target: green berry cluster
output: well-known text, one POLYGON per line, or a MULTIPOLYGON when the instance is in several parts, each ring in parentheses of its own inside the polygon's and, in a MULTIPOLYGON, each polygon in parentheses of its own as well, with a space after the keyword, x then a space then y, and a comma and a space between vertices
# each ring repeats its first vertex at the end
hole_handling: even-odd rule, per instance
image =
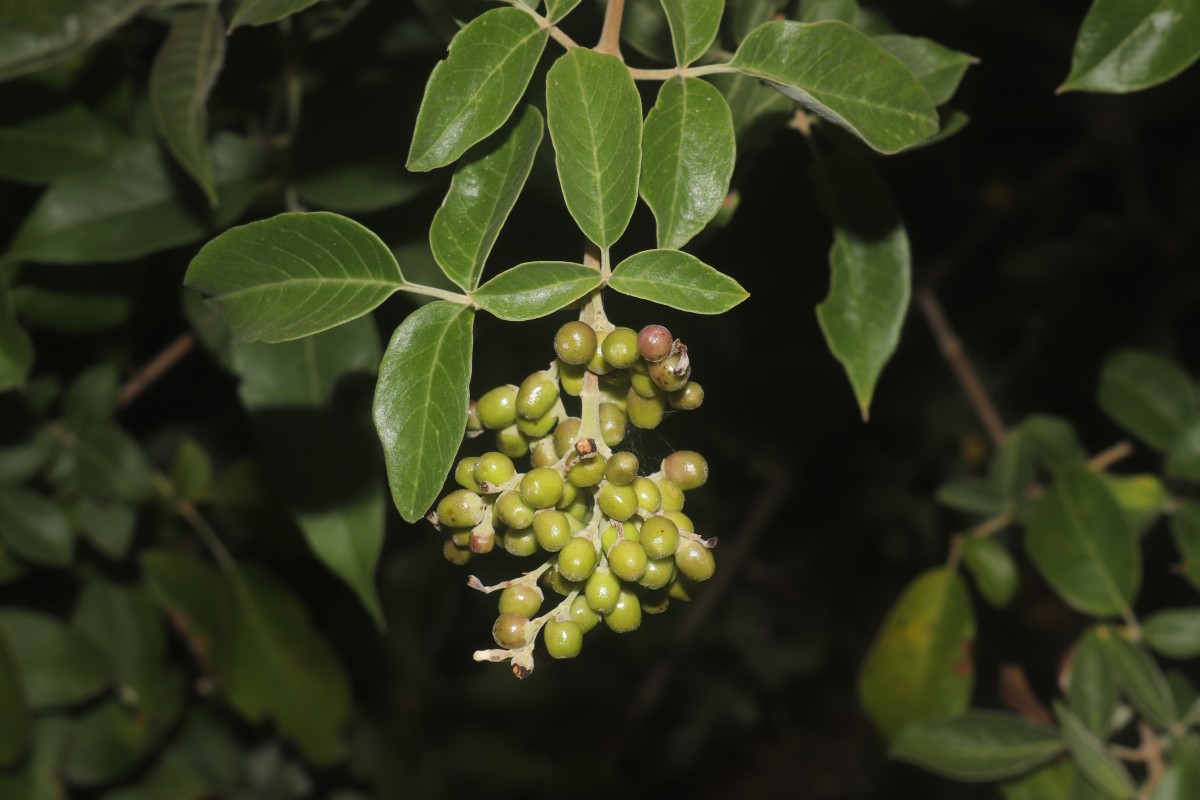
POLYGON ((476 660, 511 661, 514 673, 521 678, 532 672, 535 641, 540 632, 545 651, 553 658, 572 658, 581 651, 583 635, 601 623, 619 634, 639 628, 643 613, 662 613, 672 599, 689 600, 696 584, 711 578, 716 566, 711 551, 717 540, 700 537, 684 510, 685 493, 707 482, 708 462, 695 451, 674 451, 649 475, 633 452, 617 449, 625 439, 629 424, 642 429, 657 428, 669 410, 694 410, 703 403, 704 389, 692 379, 688 349, 661 325, 648 325, 639 332, 602 321, 598 325, 576 320, 563 325, 554 337, 555 362, 521 382, 492 389, 470 404, 467 429, 469 438, 493 431, 496 450, 460 459, 453 474, 458 487, 443 498, 430 518, 445 536, 444 554, 453 563, 462 564, 497 547, 517 556, 544 555, 540 566, 515 579, 486 587, 472 575, 469 585, 483 592, 500 592, 498 617, 492 631, 498 649, 477 651, 476 660), (563 396, 579 398, 580 416, 568 416, 563 396), (546 588, 565 598, 543 613, 546 588), (528 456, 530 468, 520 473, 513 460, 528 456))

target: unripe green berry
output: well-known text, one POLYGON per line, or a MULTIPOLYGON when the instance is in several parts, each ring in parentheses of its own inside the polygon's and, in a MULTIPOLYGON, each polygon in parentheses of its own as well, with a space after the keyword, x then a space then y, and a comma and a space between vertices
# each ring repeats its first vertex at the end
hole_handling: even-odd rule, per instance
POLYGON ((639 508, 653 513, 660 510, 662 503, 662 498, 657 484, 651 479, 644 477, 636 477, 632 484, 636 494, 639 508))
POLYGON ((459 528, 471 528, 482 520, 487 505, 479 495, 468 489, 458 489, 445 496, 438 505, 437 514, 441 524, 459 528))
POLYGON ((476 406, 479 419, 484 428, 496 430, 507 427, 515 423, 517 414, 516 401, 518 387, 513 385, 507 385, 495 388, 486 393, 477 401, 476 406))
POLYGON ((630 328, 624 327, 618 327, 609 333, 602 344, 602 350, 605 360, 613 367, 620 370, 628 369, 635 363, 639 356, 638 345, 638 334, 630 328))
POLYGON ((613 454, 608 460, 604 475, 605 479, 617 485, 629 485, 638 477, 639 461, 633 453, 626 451, 622 451, 613 454))
POLYGON ((674 599, 688 602, 692 600, 694 596, 696 588, 696 584, 683 576, 679 576, 668 586, 668 596, 674 599))
POLYGON ((616 606, 621 586, 617 578, 611 572, 596 569, 586 582, 585 593, 589 606, 598 613, 607 614, 616 606))
POLYGON ((652 398, 644 398, 630 387, 626 397, 626 413, 630 423, 642 429, 654 429, 660 425, 664 417, 667 405, 666 397, 661 393, 652 398))
POLYGON ((615 545, 619 538, 624 538, 637 542, 640 538, 640 534, 636 526, 636 518, 623 523, 619 529, 616 524, 610 525, 604 528, 601 533, 601 547, 602 551, 607 552, 615 545))
POLYGON ((573 365, 580 365, 585 363, 595 354, 597 347, 597 338, 595 330, 589 325, 581 321, 570 321, 560 327, 554 338, 554 349, 559 359, 565 363, 573 365))
POLYGON ((575 417, 569 417, 559 422, 555 430, 553 437, 556 452, 560 458, 564 456, 573 449, 578 438, 581 420, 575 417))
POLYGON ((708 479, 708 466, 704 456, 694 451, 683 450, 672 453, 662 463, 661 469, 664 476, 675 483, 684 491, 689 491, 702 486, 708 479))
POLYGON ((449 537, 444 541, 443 554, 447 561, 453 564, 460 566, 466 564, 471 558, 473 554, 469 548, 457 545, 449 537))
POLYGON ((502 453, 493 451, 480 456, 475 465, 474 472, 475 481, 482 486, 485 483, 489 485, 491 491, 515 476, 515 467, 510 457, 502 453))
POLYGON ((659 491, 661 499, 661 507, 664 512, 669 511, 678 511, 683 508, 685 500, 685 496, 681 487, 673 481, 664 478, 657 481, 657 487, 659 491))
POLYGON ((640 543, 629 539, 623 539, 614 544, 608 554, 609 567, 613 574, 621 580, 628 582, 635 582, 642 578, 646 570, 648 560, 646 552, 640 543))
POLYGON ((544 509, 536 513, 532 526, 538 545, 548 552, 558 552, 571 540, 572 532, 567 515, 561 511, 552 509, 544 509))
POLYGON ((530 454, 530 462, 533 467, 547 467, 555 465, 559 458, 555 449, 552 438, 547 436, 538 440, 531 445, 530 454))
POLYGON ((624 392, 630 385, 628 370, 620 369, 599 378, 600 390, 611 393, 616 392, 623 398, 624 392))
POLYGON ((534 584, 528 583, 522 583, 506 587, 501 593, 499 601, 499 613, 504 614, 515 614, 528 619, 534 617, 540 609, 544 600, 544 595, 541 589, 534 584))
POLYGON ((583 383, 583 378, 587 370, 585 365, 572 365, 559 361, 558 365, 559 371, 559 380, 563 393, 573 397, 579 397, 582 391, 583 383))
POLYGON ((531 627, 530 621, 521 615, 513 613, 506 613, 499 616, 493 626, 493 638, 498 646, 508 649, 518 649, 528 644, 531 627))
POLYGON ((556 566, 544 573, 542 580, 544 584, 560 595, 565 597, 576 591, 582 591, 584 585, 580 582, 574 582, 567 580, 559 571, 556 566))
POLYGON ((648 560, 646 569, 639 582, 643 586, 650 589, 659 589, 669 584, 676 577, 676 565, 672 557, 669 556, 665 558, 648 560))
POLYGON ((666 558, 674 555, 680 540, 679 529, 671 519, 664 515, 657 515, 643 522, 641 533, 641 544, 648 556, 657 559, 666 558))
POLYGON ((624 633, 634 631, 640 626, 642 614, 639 598, 631 591, 622 589, 618 597, 618 602, 612 611, 603 617, 607 626, 616 633, 624 633))
POLYGON ((581 650, 583 638, 583 632, 579 624, 570 620, 563 621, 555 620, 549 620, 543 630, 543 639, 548 653, 555 659, 575 658, 581 650))
POLYGON ((650 615, 655 615, 663 613, 669 608, 670 600, 666 591, 660 589, 651 591, 643 592, 640 597, 643 613, 650 615))
POLYGON ((557 565, 558 571, 565 580, 573 582, 583 581, 591 574, 595 567, 598 559, 592 542, 584 537, 575 537, 559 551, 557 565))
POLYGON ((692 519, 681 511, 673 510, 663 511, 662 516, 674 522, 679 531, 695 532, 695 527, 692 519))
POLYGON ((562 496, 564 488, 564 482, 562 474, 558 470, 548 467, 539 467, 528 472, 522 479, 519 485, 519 492, 522 502, 534 509, 551 508, 556 504, 562 496))
POLYGON ((458 529, 448 528, 446 530, 451 541, 456 545, 460 547, 469 547, 472 528, 462 528, 458 529))
POLYGON ((627 520, 634 515, 637 509, 637 497, 636 493, 631 485, 621 486, 607 482, 603 482, 596 496, 597 503, 602 512, 611 519, 621 521, 627 520))
POLYGON ((691 372, 690 365, 681 364, 681 355, 671 355, 661 361, 648 365, 648 373, 652 380, 664 391, 671 392, 682 390, 688 382, 691 372))
POLYGON ((531 420, 519 416, 516 423, 518 430, 526 436, 532 439, 539 439, 546 436, 552 432, 558 420, 558 415, 553 409, 540 417, 531 420))
POLYGON ((639 332, 637 342, 640 355, 648 362, 657 362, 667 357, 674 349, 672 336, 669 330, 662 325, 652 324, 646 326, 639 332))
POLYGON ((521 458, 529 453, 529 439, 513 424, 496 432, 496 444, 497 450, 511 458, 521 458))
POLYGON ((473 400, 469 402, 468 411, 468 416, 466 428, 467 432, 477 432, 483 430, 483 426, 478 413, 477 402, 473 400))
POLYGON ((704 390, 698 382, 690 381, 681 389, 669 394, 668 399, 672 408, 686 411, 698 409, 702 405, 704 398, 704 390))
POLYGON ((574 502, 567 506, 561 509, 570 517, 582 522, 591 516, 591 507, 586 498, 581 492, 574 502))
POLYGON ((534 519, 535 510, 525 503, 518 492, 509 490, 501 494, 495 503, 494 512, 496 516, 504 525, 516 530, 522 530, 531 526, 534 519))
POLYGON ((589 488, 598 484, 605 477, 606 461, 604 456, 597 453, 586 458, 581 458, 572 465, 568 471, 567 478, 570 483, 580 488, 589 488))
POLYGON ((548 413, 554 408, 559 395, 557 382, 551 378, 549 373, 542 371, 527 376, 520 386, 516 399, 516 410, 519 415, 528 419, 536 419, 548 413))
POLYGON ((601 437, 607 446, 614 447, 624 440, 626 434, 627 420, 627 415, 620 407, 613 403, 601 402, 599 409, 599 415, 601 431, 601 437))
POLYGON ((579 498, 578 489, 572 483, 566 482, 564 484, 563 494, 558 503, 554 507, 560 510, 564 510, 572 506, 579 498))
POLYGON ((603 356, 603 344, 609 333, 605 331, 596 331, 599 346, 594 354, 586 363, 586 368, 591 372, 597 375, 603 376, 611 372, 613 368, 603 356))
POLYGON ((570 608, 570 613, 571 619, 580 627, 581 631, 585 634, 591 630, 601 621, 601 617, 595 610, 591 608, 584 595, 580 595, 575 598, 570 608))
POLYGON ((697 541, 685 538, 681 540, 679 547, 675 554, 674 559, 681 573, 691 580, 697 582, 702 582, 711 578, 715 571, 715 560, 710 550, 697 541))
POLYGON ((641 396, 645 398, 652 398, 662 393, 662 391, 649 375, 647 365, 643 362, 638 362, 629 370, 630 387, 641 396))
POLYGON ((469 456, 460 460, 456 466, 454 476, 457 483, 463 488, 477 493, 481 492, 481 488, 476 480, 474 470, 480 458, 473 456, 469 456))
POLYGON ((514 556, 525 557, 535 554, 538 550, 538 545, 535 534, 531 528, 519 530, 509 528, 503 533, 502 542, 505 550, 514 556))

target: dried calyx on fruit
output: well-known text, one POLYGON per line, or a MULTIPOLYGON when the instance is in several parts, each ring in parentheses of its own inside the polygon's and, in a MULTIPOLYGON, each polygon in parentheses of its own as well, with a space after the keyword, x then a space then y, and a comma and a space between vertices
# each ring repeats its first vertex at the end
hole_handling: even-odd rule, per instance
POLYGON ((460 459, 453 475, 459 488, 446 495, 429 518, 443 535, 445 558, 459 565, 498 546, 517 556, 543 555, 542 563, 517 578, 486 587, 473 575, 468 585, 485 593, 500 592, 499 615, 492 632, 498 648, 476 651, 475 660, 510 661, 518 678, 531 674, 539 632, 546 652, 555 659, 572 658, 580 652, 584 635, 601 622, 619 634, 639 628, 643 613, 662 613, 672 599, 690 600, 696 584, 711 577, 716 567, 711 551, 717 541, 699 536, 683 510, 685 493, 704 485, 709 474, 706 459, 694 450, 669 454, 652 474, 642 474, 644 466, 633 452, 618 449, 630 427, 657 428, 669 410, 695 410, 703 403, 704 391, 692 378, 687 348, 662 325, 649 325, 640 330, 613 326, 593 307, 589 319, 564 323, 554 338, 555 361, 516 384, 494 388, 470 404, 467 429, 468 439, 494 431, 495 451, 460 459), (544 614, 545 587, 563 598, 544 614), (579 397, 579 416, 569 415, 563 399, 579 397), (512 459, 529 455, 531 468, 521 473, 512 459))

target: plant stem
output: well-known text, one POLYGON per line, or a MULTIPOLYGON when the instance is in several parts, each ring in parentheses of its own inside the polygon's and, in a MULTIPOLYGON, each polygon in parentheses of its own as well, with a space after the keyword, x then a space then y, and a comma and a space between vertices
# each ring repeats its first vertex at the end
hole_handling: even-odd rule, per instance
POLYGON ((630 75, 636 80, 668 80, 678 77, 697 77, 712 74, 737 72, 736 68, 728 64, 723 63, 691 67, 682 67, 659 69, 647 69, 629 68, 630 75))
POLYGON ((620 45, 620 36, 625 4, 625 0, 608 0, 601 37, 595 49, 598 52, 609 54, 623 60, 620 45))
POLYGON ((478 304, 468 295, 460 293, 412 283, 404 283, 397 286, 398 290, 416 294, 429 296, 468 306, 478 308, 478 304))
POLYGON ((195 340, 193 334, 184 332, 177 337, 137 371, 119 389, 117 399, 118 407, 123 408, 127 407, 153 383, 174 366, 194 348, 195 340))
POLYGON ((546 18, 527 6, 519 0, 503 0, 510 6, 525 12, 538 21, 540 26, 549 31, 550 36, 567 50, 581 47, 578 43, 546 18))

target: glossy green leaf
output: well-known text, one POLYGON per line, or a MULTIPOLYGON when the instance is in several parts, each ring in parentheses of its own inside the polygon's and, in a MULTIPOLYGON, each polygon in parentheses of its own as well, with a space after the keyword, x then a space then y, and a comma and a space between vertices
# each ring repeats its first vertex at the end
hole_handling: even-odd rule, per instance
POLYGON ((9 767, 21 757, 25 751, 29 737, 30 717, 18 665, 12 654, 6 633, 0 625, 0 766, 9 767))
POLYGON ((0 275, 0 392, 24 386, 34 362, 34 352, 30 338, 17 322, 12 294, 5 276, 0 275))
POLYGON ((799 8, 800 15, 799 19, 804 22, 813 22, 825 20, 838 20, 854 25, 858 19, 859 10, 856 0, 801 0, 799 8))
POLYGON ((498 275, 470 294, 474 301, 484 310, 501 319, 512 321, 524 321, 542 317, 561 309, 582 298, 600 286, 602 279, 598 270, 589 266, 564 262, 533 262, 518 265, 498 275))
POLYGON ((50 475, 51 479, 67 492, 81 492, 102 500, 124 500, 136 503, 148 499, 153 493, 152 468, 136 441, 122 431, 112 427, 98 426, 82 431, 74 431, 64 442, 64 447, 50 475))
POLYGON ((111 668, 101 652, 97 651, 88 640, 52 616, 11 608, 0 611, 0 627, 7 636, 10 654, 20 673, 28 705, 36 709, 71 705, 97 695, 111 680, 111 668))
POLYGON ((65 567, 73 561, 75 542, 67 519, 59 507, 38 493, 22 487, 0 487, 0 537, 7 548, 20 557, 36 564, 55 567, 65 567))
POLYGON ((45 88, 20 82, 0 88, 0 178, 34 184, 45 183, 90 169, 104 163, 117 140, 117 134, 81 105, 49 93, 45 88))
POLYGON ((62 415, 63 420, 71 429, 83 431, 98 425, 106 424, 116 412, 119 386, 119 377, 115 366, 108 364, 102 364, 89 368, 73 381, 63 398, 62 415))
POLYGON ((1098 397, 1100 405, 1113 421, 1155 449, 1165 452, 1171 449, 1198 417, 1197 394, 1186 372, 1170 360, 1148 352, 1125 350, 1111 357, 1105 364, 1101 373, 1098 397))
POLYGON ((415 171, 426 171, 452 163, 474 145, 500 128, 509 117, 526 89, 549 35, 530 14, 513 7, 488 10, 461 29, 450 44, 448 56, 435 67, 429 79, 418 115, 413 141, 408 156, 408 168, 415 171))
POLYGON ((1184 430, 1176 442, 1169 449, 1165 466, 1166 477, 1179 478, 1195 482, 1200 482, 1200 420, 1197 420, 1184 430))
POLYGON ((556 23, 562 19, 579 4, 580 0, 546 0, 546 16, 552 23, 556 23))
POLYGON ((712 44, 718 32, 725 4, 724 0, 661 0, 670 28, 677 64, 682 67, 690 64, 704 54, 712 44))
POLYGON ((727 195, 736 157, 735 133, 731 111, 720 92, 710 84, 695 78, 679 78, 663 82, 655 105, 646 117, 643 130, 640 193, 654 214, 657 224, 657 243, 660 248, 678 249, 699 233, 718 212, 727 195))
POLYGON ((793 104, 789 99, 762 82, 749 76, 738 73, 721 73, 710 77, 713 83, 721 92, 731 110, 738 149, 743 152, 754 146, 764 144, 773 132, 785 126, 792 116, 793 104))
POLYGON ((206 244, 190 263, 184 284, 207 296, 240 339, 280 342, 319 333, 369 313, 405 283, 392 253, 372 231, 347 218, 326 212, 287 213, 231 229, 206 244))
POLYGON ((907 724, 927 718, 959 714, 966 711, 974 681, 973 647, 975 624, 969 597, 961 578, 952 570, 941 568, 927 571, 916 578, 895 603, 883 624, 860 672, 858 683, 859 696, 869 715, 884 734, 891 737, 907 724))
POLYGON ((429 187, 429 181, 404 169, 397 159, 365 159, 359 162, 329 169, 320 173, 298 177, 295 184, 300 199, 306 207, 346 213, 365 213, 378 211, 406 202, 422 195, 429 187))
POLYGON ((875 41, 904 63, 927 91, 935 106, 939 106, 951 99, 970 65, 977 63, 977 59, 965 53, 955 51, 929 39, 894 34, 875 37, 875 41))
POLYGON ((222 18, 215 7, 182 11, 177 15, 151 69, 149 85, 149 97, 157 128, 173 155, 204 191, 212 206, 218 202, 212 156, 206 141, 208 122, 206 106, 208 96, 220 73, 224 57, 225 37, 222 18))
POLYGON ((963 561, 972 575, 981 594, 993 607, 1004 608, 1010 603, 1019 585, 1019 575, 1016 563, 1006 547, 994 539, 975 536, 966 536, 963 540, 963 561))
POLYGON ((213 148, 219 208, 209 219, 180 193, 163 154, 154 142, 136 141, 118 151, 108 165, 55 182, 40 199, 18 231, 8 254, 12 259, 56 263, 86 263, 123 261, 194 241, 236 220, 257 194, 261 152, 249 142, 232 134, 220 134, 214 139, 213 148))
POLYGON ((1200 58, 1200 6, 1192 0, 1094 0, 1077 36, 1070 73, 1059 91, 1083 91, 1121 93, 1137 91, 1163 82, 1175 76, 1200 58))
POLYGON ((1066 696, 1070 706, 1085 727, 1097 737, 1106 738, 1117 702, 1117 688, 1103 648, 1094 629, 1086 632, 1078 641, 1073 652, 1067 677, 1066 696))
POLYGON ((817 308, 818 321, 831 352, 846 371, 864 419, 868 418, 870 405, 881 372, 897 346, 911 295, 911 257, 906 230, 879 175, 866 161, 852 157, 837 156, 819 159, 813 169, 835 225, 834 242, 829 256, 832 273, 829 294, 817 308))
POLYGON ((577 47, 556 61, 547 76, 547 121, 556 155, 556 164, 567 208, 584 234, 602 249, 610 247, 625 231, 636 205, 641 157, 641 101, 633 80, 624 64, 616 57, 577 47))
POLYGON ((1034 415, 1021 422, 1020 429, 1026 441, 1032 450, 1051 472, 1056 473, 1070 472, 1083 467, 1087 460, 1087 452, 1083 447, 1073 426, 1065 419, 1048 415, 1034 415))
POLYGON ((239 4, 230 24, 230 31, 243 25, 260 26, 280 21, 323 0, 240 0, 239 4))
POLYGON ((928 93, 904 64, 863 33, 840 21, 807 22, 773 21, 761 26, 744 39, 731 64, 743 73, 765 80, 815 114, 853 133, 873 149, 886 154, 895 153, 937 133, 938 116, 928 93))
POLYGON ((1035 508, 1025 540, 1026 549, 1043 577, 1066 603, 1080 612, 1097 616, 1119 615, 1133 603, 1141 580, 1141 561, 1137 535, 1104 483, 1094 472, 1081 470, 1060 475, 1035 508))
POLYGON ((470 309, 440 300, 416 310, 395 330, 381 363, 374 404, 374 420, 383 448, 393 500, 405 521, 414 522, 424 516, 436 498, 455 458, 466 427, 470 380, 474 314, 470 309))
POLYGON ((1179 719, 1179 713, 1165 676, 1155 660, 1141 648, 1131 643, 1118 632, 1109 628, 1099 628, 1097 633, 1110 668, 1121 692, 1148 722, 1164 730, 1179 719))
POLYGON ((132 543, 136 528, 137 514, 133 507, 119 503, 108 503, 82 499, 76 506, 76 519, 83 535, 97 550, 112 560, 119 561, 124 559, 132 543))
POLYGON ((541 114, 533 106, 523 106, 506 129, 478 153, 473 152, 456 167, 449 191, 435 215, 430 230, 430 243, 437 262, 448 277, 464 290, 471 291, 478 286, 488 255, 524 187, 543 136, 544 122, 541 114))
POLYGON ((1193 607, 1164 610, 1148 617, 1143 623, 1142 629, 1144 640, 1148 646, 1165 656, 1180 659, 1187 659, 1200 656, 1200 608, 1193 607))
POLYGON ((750 33, 769 20, 785 5, 785 0, 728 0, 729 9, 726 16, 731 26, 735 41, 742 42, 750 33))
POLYGON ((745 300, 749 295, 737 281, 700 261, 692 255, 675 250, 645 250, 620 262, 613 272, 608 286, 615 291, 688 312, 700 314, 717 314, 725 312, 745 300))
POLYGON ((1063 750, 1063 742, 1055 729, 1033 724, 1013 714, 981 710, 973 710, 959 716, 916 721, 902 728, 892 742, 890 754, 893 758, 915 764, 944 776, 962 781, 992 781, 1019 775, 1053 758, 1063 750))
POLYGON ((26 3, 22 0, 3 0, 0 4, 0 18, 5 22, 0 28, 0 81, 43 69, 66 59, 87 48, 149 4, 152 0, 40 0, 26 3))
POLYGON ((1105 748, 1103 742, 1090 732, 1074 713, 1062 703, 1055 701, 1054 705, 1055 713, 1062 727, 1062 735, 1072 759, 1081 772, 1107 797, 1113 800, 1132 800, 1136 795, 1136 786, 1128 771, 1120 761, 1105 748))
POLYGON ((1004 499, 1000 497, 989 482, 975 478, 967 478, 947 482, 938 487, 936 494, 937 502, 943 506, 967 513, 988 516, 1000 513, 1006 506, 1004 499))

